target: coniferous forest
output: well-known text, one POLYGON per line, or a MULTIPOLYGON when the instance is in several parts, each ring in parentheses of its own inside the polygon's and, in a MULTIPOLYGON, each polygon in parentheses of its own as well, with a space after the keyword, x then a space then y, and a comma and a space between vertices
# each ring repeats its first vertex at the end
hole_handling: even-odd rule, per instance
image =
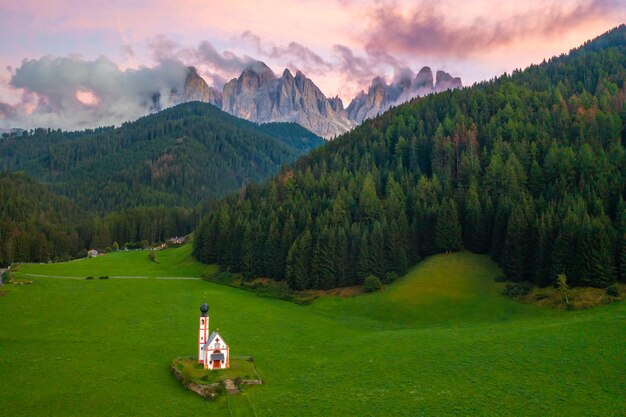
POLYGON ((77 256, 88 248, 104 248, 129 242, 161 242, 173 236, 183 236, 193 231, 201 215, 219 198, 253 181, 260 181, 277 172, 283 164, 294 161, 298 157, 325 141, 295 123, 271 123, 259 126, 227 114, 211 105, 197 102, 183 104, 140 119, 117 128, 103 128, 78 132, 43 129, 6 134, 0 140, 0 163, 4 173, 0 179, 0 266, 16 262, 60 260, 77 256))
POLYGON ((215 262, 248 278, 265 276, 287 281, 292 289, 323 288, 361 284, 369 274, 389 282, 427 255, 464 248, 477 253, 489 253, 502 267, 509 280, 529 281, 541 286, 554 284, 558 274, 566 274, 569 285, 606 286, 618 279, 626 280, 626 221, 625 186, 626 164, 626 26, 622 25, 577 49, 543 63, 467 88, 416 99, 365 123, 286 168, 263 186, 253 185, 221 202, 211 211, 196 232, 194 254, 204 262, 215 262))

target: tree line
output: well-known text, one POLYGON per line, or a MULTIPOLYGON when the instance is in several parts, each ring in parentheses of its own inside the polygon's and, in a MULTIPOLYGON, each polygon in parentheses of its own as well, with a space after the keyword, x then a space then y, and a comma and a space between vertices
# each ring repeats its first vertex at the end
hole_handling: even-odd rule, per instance
POLYGON ((3 134, 0 140, 0 167, 5 173, 0 175, 0 266, 18 262, 65 260, 81 255, 89 248, 104 249, 116 243, 121 246, 128 242, 161 242, 172 236, 185 236, 197 226, 200 214, 206 212, 220 196, 236 190, 249 181, 262 180, 277 171, 281 166, 325 141, 294 123, 272 123, 259 126, 227 114, 210 105, 201 103, 187 103, 118 127, 107 127, 77 132, 43 129, 3 134))
POLYGON ((577 49, 544 63, 467 88, 417 99, 368 122, 289 166, 263 186, 252 185, 216 205, 196 231, 194 255, 204 262, 217 262, 224 268, 251 277, 265 276, 287 281, 293 289, 324 288, 360 284, 370 274, 388 282, 427 255, 464 249, 488 254, 499 263, 510 281, 529 281, 542 286, 555 284, 558 274, 566 273, 569 285, 606 286, 618 279, 626 279, 625 143, 626 139, 626 27, 622 25, 577 49))

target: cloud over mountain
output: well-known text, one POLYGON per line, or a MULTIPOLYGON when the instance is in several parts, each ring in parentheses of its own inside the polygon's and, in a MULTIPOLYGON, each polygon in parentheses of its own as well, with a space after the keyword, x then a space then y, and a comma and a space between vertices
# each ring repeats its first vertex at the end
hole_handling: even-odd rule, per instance
POLYGON ((188 69, 181 61, 169 59, 161 60, 156 67, 121 70, 115 63, 104 57, 91 61, 75 55, 67 57, 44 56, 38 59, 24 60, 11 77, 10 84, 13 88, 22 89, 23 93, 21 102, 13 107, 5 103, 0 103, 0 112, 11 119, 11 126, 32 127, 42 126, 56 128, 74 129, 114 124, 137 118, 160 106, 167 106, 173 104, 172 91, 181 90, 188 69))
POLYGON ((370 53, 396 53, 427 54, 433 56, 451 56, 464 57, 483 50, 510 44, 517 40, 540 37, 544 40, 560 36, 565 32, 570 31, 583 24, 619 11, 626 12, 626 6, 619 0, 582 0, 557 2, 548 5, 543 4, 539 7, 533 7, 506 15, 498 15, 495 20, 484 16, 474 18, 470 23, 460 24, 449 19, 440 4, 428 1, 420 1, 406 12, 402 11, 395 2, 384 1, 377 4, 368 11, 369 24, 365 33, 365 49, 370 53))

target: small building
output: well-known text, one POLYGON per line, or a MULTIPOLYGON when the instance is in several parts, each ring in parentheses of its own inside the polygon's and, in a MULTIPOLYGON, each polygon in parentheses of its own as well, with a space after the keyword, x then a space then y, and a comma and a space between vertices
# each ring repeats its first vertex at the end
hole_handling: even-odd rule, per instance
POLYGON ((173 237, 169 239, 169 243, 173 245, 177 245, 184 244, 186 239, 185 237, 173 237))
POLYGON ((229 347, 217 330, 214 330, 209 336, 209 317, 208 315, 209 307, 207 303, 203 303, 200 307, 201 312, 200 323, 200 327, 198 353, 198 363, 202 363, 205 369, 224 369, 229 368, 230 364, 229 359, 229 347))
POLYGON ((94 249, 92 249, 87 252, 88 258, 93 258, 98 256, 98 251, 94 249))

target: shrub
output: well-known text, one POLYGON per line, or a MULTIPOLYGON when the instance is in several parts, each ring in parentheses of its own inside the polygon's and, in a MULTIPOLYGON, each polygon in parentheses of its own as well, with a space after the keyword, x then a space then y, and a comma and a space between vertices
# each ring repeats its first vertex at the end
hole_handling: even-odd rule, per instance
POLYGON ((100 276, 99 279, 109 279, 109 276, 100 276))
POLYGON ((156 253, 153 251, 151 251, 148 256, 151 262, 159 263, 156 258, 156 253))
POLYGON ((613 284, 606 288, 606 291, 607 295, 614 297, 619 297, 620 295, 619 289, 617 285, 615 284, 613 284))
POLYGON ((379 278, 373 275, 370 275, 365 278, 363 285, 363 290, 368 293, 376 291, 381 289, 382 288, 382 284, 379 278))
POLYGON ((493 279, 497 282, 506 282, 507 280, 506 276, 502 275, 498 275, 500 276, 497 276, 493 279))
POLYGON ((545 289, 540 289, 542 288, 538 289, 537 290, 535 294, 535 299, 538 300, 542 300, 547 298, 548 296, 545 289))
POLYGON ((398 278, 398 274, 394 271, 393 271, 385 274, 383 281, 385 284, 389 284, 397 280, 398 278))
POLYGON ((519 283, 512 283, 506 284, 502 291, 501 290, 501 294, 513 298, 520 298, 528 294, 532 289, 532 284, 528 282, 521 282, 519 283))
POLYGON ((88 280, 92 280, 95 278, 92 276, 87 276, 86 279, 88 280))

